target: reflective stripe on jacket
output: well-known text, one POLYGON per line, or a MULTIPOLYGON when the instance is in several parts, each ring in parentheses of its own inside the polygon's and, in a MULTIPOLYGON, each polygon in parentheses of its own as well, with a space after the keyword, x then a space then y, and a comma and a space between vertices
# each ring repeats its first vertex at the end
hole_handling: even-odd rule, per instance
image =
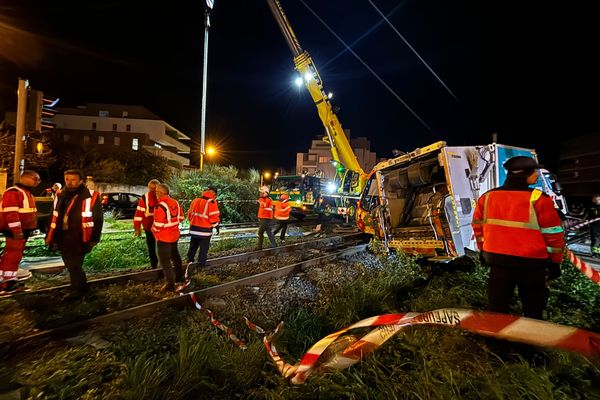
POLYGON ((201 236, 211 236, 213 227, 217 227, 220 222, 220 213, 217 202, 212 192, 206 190, 202 195, 202 197, 194 199, 191 204, 188 213, 188 219, 190 222, 190 235, 201 236))
POLYGON ((18 234, 25 230, 34 230, 37 226, 37 210, 35 201, 29 190, 23 188, 18 186, 14 186, 7 189, 4 193, 0 202, 0 230, 11 230, 14 234, 18 234))
POLYGON ((272 219, 273 217, 273 203, 271 198, 267 197, 260 197, 258 200, 259 205, 258 214, 258 218, 261 219, 272 219))
POLYGON ((157 200, 160 202, 154 211, 154 221, 151 229, 157 241, 172 243, 177 241, 180 237, 179 224, 184 218, 180 205, 176 200, 167 195, 157 200))
POLYGON ((555 263, 561 263, 563 256, 564 241, 563 230, 560 218, 550 197, 535 188, 533 191, 509 190, 493 190, 486 193, 479 198, 473 217, 472 225, 479 250, 491 253, 535 259, 549 259, 555 263))
POLYGON ((154 220, 154 211, 158 204, 158 200, 156 196, 155 192, 146 192, 138 201, 138 205, 134 217, 134 228, 138 228, 142 225, 145 231, 150 231, 152 227, 154 220))
MULTIPOLYGON (((95 227, 93 210, 99 198, 99 193, 93 190, 89 190, 90 197, 83 199, 81 206, 81 215, 82 237, 83 244, 91 241, 95 227)), ((51 243, 56 229, 59 215, 58 207, 59 195, 54 200, 54 204, 51 222, 45 240, 47 244, 51 243)), ((99 240, 100 233, 98 232, 98 236, 97 240, 99 240)), ((101 222, 99 228, 101 231, 101 222)))
POLYGON ((290 216, 291 210, 291 206, 288 199, 287 199, 275 202, 274 207, 275 208, 274 213, 275 219, 280 220, 288 220, 290 216))

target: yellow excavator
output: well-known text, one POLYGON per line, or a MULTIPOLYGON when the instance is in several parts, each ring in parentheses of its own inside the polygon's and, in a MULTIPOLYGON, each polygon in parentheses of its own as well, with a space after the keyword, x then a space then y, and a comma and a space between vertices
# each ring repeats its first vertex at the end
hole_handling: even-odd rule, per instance
POLYGON ((346 216, 354 218, 356 208, 356 204, 365 185, 367 176, 360 165, 340 122, 332 107, 329 96, 324 90, 322 80, 314 63, 308 52, 303 50, 278 0, 266 0, 294 57, 294 64, 317 108, 319 116, 325 129, 324 141, 330 145, 332 156, 332 163, 336 169, 336 177, 334 185, 331 185, 317 202, 320 209, 328 213, 346 216))

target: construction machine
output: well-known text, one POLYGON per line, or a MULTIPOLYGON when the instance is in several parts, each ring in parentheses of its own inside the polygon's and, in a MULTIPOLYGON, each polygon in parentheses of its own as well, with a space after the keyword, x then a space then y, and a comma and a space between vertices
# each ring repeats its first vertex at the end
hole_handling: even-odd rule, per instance
POLYGON ((289 196, 289 203, 292 208, 291 215, 296 219, 301 220, 308 214, 316 210, 316 206, 326 185, 325 179, 305 174, 300 175, 294 175, 278 176, 274 178, 271 184, 269 195, 273 201, 277 201, 282 193, 287 193, 289 196))
MULTIPOLYGON (((378 164, 369 175, 357 209, 357 224, 359 229, 380 239, 388 250, 392 249, 423 256, 434 262, 447 263, 465 255, 469 250, 477 251, 473 230, 471 225, 473 213, 479 196, 489 190, 502 185, 507 177, 503 167, 504 161, 515 156, 528 156, 538 160, 535 150, 493 143, 489 145, 471 146, 449 146, 441 141, 378 164)), ((541 171, 538 182, 533 185, 549 195, 555 200, 555 205, 566 206, 561 195, 555 192, 549 174, 541 171)))
POLYGON ((278 0, 266 0, 278 24, 289 47, 293 54, 295 67, 317 108, 319 116, 325 129, 324 141, 330 145, 332 156, 332 163, 336 169, 336 175, 333 187, 321 195, 320 207, 333 214, 354 216, 356 203, 365 184, 367 175, 361 167, 330 101, 331 96, 324 91, 322 79, 311 57, 307 51, 303 50, 278 0))

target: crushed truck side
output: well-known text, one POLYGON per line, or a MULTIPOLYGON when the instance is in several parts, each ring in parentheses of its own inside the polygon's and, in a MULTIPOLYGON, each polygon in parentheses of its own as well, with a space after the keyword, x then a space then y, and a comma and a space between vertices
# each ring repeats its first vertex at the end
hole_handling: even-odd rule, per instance
POLYGON ((477 251, 471 224, 474 209, 479 196, 489 190, 502 185, 506 177, 506 171, 501 167, 508 158, 518 155, 527 155, 538 159, 534 150, 498 144, 474 146, 449 146, 444 142, 439 142, 378 164, 370 174, 360 200, 357 215, 357 225, 362 231, 373 235, 380 239, 388 249, 394 249, 426 257, 435 262, 448 262, 464 255, 470 250, 477 251))

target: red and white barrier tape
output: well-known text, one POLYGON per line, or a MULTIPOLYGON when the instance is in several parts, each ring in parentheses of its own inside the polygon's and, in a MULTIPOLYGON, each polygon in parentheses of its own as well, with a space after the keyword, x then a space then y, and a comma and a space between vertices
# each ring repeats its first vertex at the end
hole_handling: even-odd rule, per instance
POLYGON ((573 253, 571 250, 566 250, 567 257, 571 263, 583 273, 587 277, 595 283, 600 285, 600 272, 596 270, 587 264, 573 253))
POLYGON ((228 338, 232 340, 236 346, 243 350, 247 349, 245 342, 236 336, 232 329, 223 324, 215 318, 214 313, 210 310, 204 307, 198 302, 196 296, 192 291, 189 295, 193 303, 198 310, 203 311, 209 316, 211 324, 217 328, 221 330, 227 334, 228 338))
MULTIPOLYGON (((281 374, 293 384, 303 384, 310 374, 318 369, 343 369, 356 363, 380 346, 405 327, 421 324, 442 325, 463 329, 496 338, 578 352, 590 355, 600 355, 600 334, 576 328, 528 318, 488 312, 462 309, 440 309, 423 313, 386 314, 365 319, 329 335, 315 343, 304 355, 296 365, 289 364, 282 360, 272 342, 273 335, 283 328, 281 323, 274 332, 265 335, 263 341, 268 353, 272 358, 281 374), (345 335, 352 329, 374 327, 370 332, 364 335, 345 335)), ((261 327, 260 331, 265 332, 261 327)))
POLYGON ((600 216, 599 218, 595 218, 572 226, 569 226, 567 229, 570 231, 575 231, 580 229, 595 222, 596 222, 600 221, 600 216))

